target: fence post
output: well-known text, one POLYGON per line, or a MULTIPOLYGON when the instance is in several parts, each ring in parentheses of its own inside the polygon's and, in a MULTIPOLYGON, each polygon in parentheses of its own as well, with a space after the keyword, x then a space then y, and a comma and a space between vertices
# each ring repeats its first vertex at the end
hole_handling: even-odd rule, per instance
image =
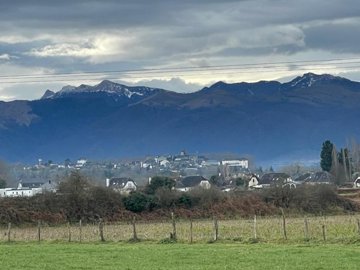
POLYGON ((255 214, 254 216, 253 231, 254 235, 254 239, 257 239, 257 218, 255 214))
POLYGON ((103 221, 100 217, 99 226, 99 230, 100 238, 101 242, 105 242, 104 236, 103 233, 103 228, 104 226, 103 221))
POLYGON ((191 218, 190 220, 190 244, 194 243, 193 242, 193 222, 191 218))
POLYGON ((132 220, 131 224, 132 222, 133 232, 133 240, 137 241, 138 239, 136 229, 136 218, 134 215, 132 220))
POLYGON ((325 224, 323 224, 322 227, 323 240, 326 241, 326 231, 325 224))
POLYGON ((357 219, 358 233, 360 236, 360 220, 358 217, 357 219))
POLYGON ((82 219, 80 219, 79 222, 79 241, 81 244, 82 240, 82 219))
POLYGON ((11 240, 11 224, 9 221, 8 226, 8 232, 7 230, 8 242, 12 241, 11 240))
POLYGON ((37 227, 38 231, 37 229, 38 242, 40 243, 41 239, 41 223, 42 222, 38 221, 38 226, 37 227))
POLYGON ((323 219, 322 229, 323 239, 325 242, 327 238, 326 231, 326 225, 327 219, 326 215, 324 215, 324 221, 323 219))
POLYGON ((68 229, 68 242, 71 242, 71 226, 69 221, 67 225, 68 229))
POLYGON ((218 221, 216 217, 213 217, 214 229, 214 241, 217 241, 218 239, 218 221))
POLYGON ((309 239, 308 226, 308 220, 306 216, 304 218, 304 236, 305 240, 308 240, 309 239))
POLYGON ((177 240, 176 231, 176 224, 175 217, 173 212, 171 212, 172 226, 173 231, 170 235, 170 239, 177 241, 175 240, 177 240))
POLYGON ((285 240, 287 240, 287 236, 286 225, 286 220, 283 208, 281 208, 282 216, 282 223, 283 233, 285 240))

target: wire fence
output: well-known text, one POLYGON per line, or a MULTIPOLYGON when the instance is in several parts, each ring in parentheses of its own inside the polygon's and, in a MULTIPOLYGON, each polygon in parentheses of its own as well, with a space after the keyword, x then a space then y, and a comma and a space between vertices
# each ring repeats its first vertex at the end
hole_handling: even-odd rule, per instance
POLYGON ((247 219, 217 220, 216 218, 203 220, 178 220, 174 217, 155 222, 150 222, 131 220, 127 222, 108 223, 101 221, 95 224, 85 224, 80 221, 76 223, 59 226, 50 226, 39 222, 37 226, 25 227, 20 227, 9 224, 0 228, 1 235, 0 242, 13 242, 20 241, 24 242, 37 241, 95 242, 104 241, 108 242, 131 241, 173 241, 185 243, 199 243, 219 241, 267 242, 290 241, 302 242, 307 241, 338 242, 349 242, 360 241, 360 216, 353 215, 343 216, 319 216, 288 218, 284 216, 266 217, 257 216, 247 219))

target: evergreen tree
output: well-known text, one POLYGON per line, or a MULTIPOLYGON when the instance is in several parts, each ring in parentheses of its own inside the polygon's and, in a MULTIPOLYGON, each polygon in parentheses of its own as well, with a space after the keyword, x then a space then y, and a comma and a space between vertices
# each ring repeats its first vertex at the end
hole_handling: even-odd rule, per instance
POLYGON ((162 176, 156 176, 152 178, 150 183, 145 187, 145 193, 150 194, 155 194, 156 190, 160 188, 165 188, 170 190, 174 187, 176 183, 174 179, 168 177, 162 176))
POLYGON ((321 158, 320 164, 322 169, 325 171, 330 172, 332 165, 332 153, 334 145, 328 140, 327 140, 322 144, 322 148, 320 156, 321 158))

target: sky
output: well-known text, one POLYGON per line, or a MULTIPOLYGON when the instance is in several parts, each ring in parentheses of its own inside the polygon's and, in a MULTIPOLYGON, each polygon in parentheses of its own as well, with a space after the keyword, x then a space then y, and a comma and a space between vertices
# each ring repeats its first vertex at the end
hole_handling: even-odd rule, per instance
POLYGON ((59 91, 64 85, 96 84, 105 79, 132 85, 143 85, 183 92, 195 91, 220 80, 228 82, 275 80, 285 81, 307 72, 334 74, 360 81, 360 6, 357 0, 243 0, 238 1, 226 0, 219 1, 125 0, 118 1, 72 0, 53 1, 47 0, 1 0, 0 5, 0 100, 7 101, 18 99, 37 99, 48 89, 59 91))

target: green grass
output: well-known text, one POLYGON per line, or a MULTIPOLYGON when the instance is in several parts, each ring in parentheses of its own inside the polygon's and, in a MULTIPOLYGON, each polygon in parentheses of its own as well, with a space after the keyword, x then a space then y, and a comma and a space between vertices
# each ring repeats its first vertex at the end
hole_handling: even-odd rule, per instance
POLYGON ((143 242, 134 244, 124 243, 107 243, 103 244, 87 243, 70 243, 54 242, 32 243, 17 242, 19 243, 0 244, 0 269, 86 269, 262 269, 359 269, 360 261, 360 245, 356 244, 347 245, 337 244, 307 245, 281 244, 250 244, 228 243, 200 244, 160 244, 143 242))
MULTIPOLYGON (((325 225, 326 243, 351 243, 360 241, 359 215, 343 215, 339 216, 318 217, 314 216, 307 218, 308 230, 306 236, 305 233, 304 218, 296 217, 292 217, 286 218, 287 243, 298 244, 304 243, 305 235, 311 243, 319 243, 323 242, 323 235, 322 226, 325 225)), ((248 240, 254 238, 254 219, 239 219, 229 220, 218 220, 219 234, 219 239, 223 241, 237 241, 248 242, 248 240)), ((274 217, 257 217, 256 234, 260 241, 275 244, 284 242, 283 223, 281 216, 274 217)), ((137 235, 140 240, 157 242, 168 237, 172 231, 171 219, 160 222, 144 222, 139 221, 136 226, 137 230, 137 235)), ((78 223, 73 223, 69 229, 67 226, 51 226, 43 224, 41 230, 41 239, 44 241, 55 241, 66 242, 69 238, 69 232, 70 230, 72 242, 78 242, 80 239, 80 232, 78 223)), ((132 238, 133 231, 131 224, 124 222, 106 223, 104 229, 104 237, 107 242, 123 242, 132 238)), ((214 225, 212 220, 193 220, 193 243, 208 243, 214 236, 214 225)), ((25 227, 13 225, 11 230, 10 237, 12 242, 29 242, 36 241, 38 236, 38 230, 36 226, 25 227)), ((94 243, 100 241, 98 224, 83 224, 81 240, 86 243, 94 243)), ((179 220, 176 224, 178 242, 183 243, 189 243, 190 239, 190 221, 186 220, 179 220)), ((8 241, 7 228, 8 227, 4 226, 0 228, 0 243, 8 241)))

